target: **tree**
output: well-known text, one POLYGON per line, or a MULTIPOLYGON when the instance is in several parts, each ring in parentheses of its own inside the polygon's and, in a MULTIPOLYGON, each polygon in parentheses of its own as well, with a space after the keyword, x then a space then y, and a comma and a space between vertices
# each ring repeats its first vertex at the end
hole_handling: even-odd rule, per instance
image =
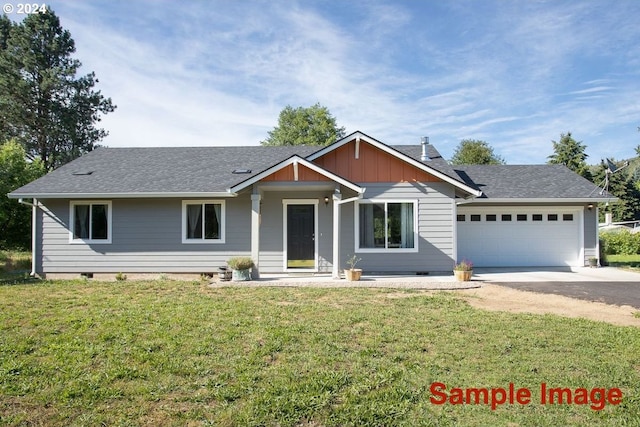
MULTIPOLYGON (((613 215, 613 222, 635 220, 640 219, 640 191, 635 184, 633 174, 629 173, 629 169, 621 167, 629 161, 620 162, 612 161, 617 167, 618 171, 609 175, 608 192, 614 197, 619 198, 617 202, 609 202, 600 205, 600 222, 604 222, 604 213, 610 211, 613 215)), ((597 167, 595 167, 594 177, 596 183, 605 183, 605 178, 606 170, 608 166, 604 161, 597 167)))
POLYGON ((559 142, 552 141, 554 153, 548 157, 548 164, 561 164, 566 166, 573 171, 586 178, 592 180, 593 178, 586 162, 587 154, 585 153, 586 147, 581 141, 577 142, 572 136, 570 131, 566 135, 562 133, 559 142))
POLYGON ((29 159, 40 158, 48 171, 93 149, 94 145, 107 135, 106 130, 95 127, 102 115, 114 111, 115 107, 111 101, 93 88, 98 81, 93 72, 80 77, 76 75, 82 63, 70 56, 75 52, 75 44, 69 32, 61 27, 59 19, 52 10, 47 12, 28 15, 21 23, 13 23, 5 16, 0 17, 0 142, 15 138, 24 148, 29 159))
POLYGON ((494 153, 493 148, 485 141, 470 139, 463 139, 456 149, 452 158, 451 159, 451 164, 456 165, 473 164, 488 165, 506 164, 505 160, 500 156, 494 153))
POLYGON ((268 138, 260 143, 264 145, 328 145, 345 136, 345 128, 337 126, 336 120, 331 114, 327 108, 317 103, 315 105, 306 108, 302 107, 294 108, 288 105, 280 112, 278 124, 273 130, 268 132, 268 138))
POLYGON ((24 249, 29 247, 31 232, 31 211, 28 207, 8 198, 6 194, 43 175, 45 171, 44 164, 38 159, 32 162, 28 162, 25 157, 25 152, 22 146, 17 142, 12 140, 0 145, 0 231, 0 248, 7 249, 19 248, 24 249))

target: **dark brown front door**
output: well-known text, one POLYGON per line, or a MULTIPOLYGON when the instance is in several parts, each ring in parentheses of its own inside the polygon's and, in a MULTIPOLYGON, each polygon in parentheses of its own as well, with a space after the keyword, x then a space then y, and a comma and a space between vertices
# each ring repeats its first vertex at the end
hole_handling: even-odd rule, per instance
POLYGON ((287 268, 294 268, 311 269, 315 268, 315 205, 309 204, 289 204, 287 207, 287 268))

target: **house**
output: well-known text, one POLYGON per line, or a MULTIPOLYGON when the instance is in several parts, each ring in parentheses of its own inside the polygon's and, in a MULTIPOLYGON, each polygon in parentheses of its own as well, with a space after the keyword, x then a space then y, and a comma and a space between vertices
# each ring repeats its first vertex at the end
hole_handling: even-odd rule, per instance
POLYGON ((33 232, 34 273, 51 276, 61 273, 211 273, 235 255, 251 256, 256 264, 254 273, 323 272, 338 278, 347 258, 356 253, 365 272, 427 273, 450 272, 457 259, 468 258, 478 266, 584 266, 587 259, 598 255, 596 202, 603 201, 599 188, 561 165, 451 167, 425 137, 415 145, 389 146, 359 131, 325 147, 291 146, 279 147, 99 148, 10 193, 9 198, 33 199, 33 232))

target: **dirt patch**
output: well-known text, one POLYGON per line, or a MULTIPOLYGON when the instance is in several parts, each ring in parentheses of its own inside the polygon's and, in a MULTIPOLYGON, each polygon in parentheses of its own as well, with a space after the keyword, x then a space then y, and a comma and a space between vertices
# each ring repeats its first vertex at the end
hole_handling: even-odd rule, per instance
POLYGON ((493 284, 486 284, 479 288, 455 291, 474 307, 493 311, 522 312, 538 314, 555 314, 567 317, 584 318, 624 326, 633 326, 640 327, 640 319, 633 316, 640 311, 630 306, 619 306, 581 300, 558 295, 537 293, 517 290, 493 284))

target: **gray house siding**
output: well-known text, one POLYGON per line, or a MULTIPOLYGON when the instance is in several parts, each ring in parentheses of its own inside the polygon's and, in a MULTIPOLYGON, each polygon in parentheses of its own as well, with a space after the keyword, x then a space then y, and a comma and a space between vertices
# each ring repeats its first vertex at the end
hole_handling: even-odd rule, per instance
POLYGON ((598 247, 598 224, 597 209, 595 208, 589 209, 585 207, 584 210, 584 247, 585 265, 588 265, 588 260, 592 257, 599 258, 598 247))
POLYGON ((454 191, 451 185, 444 183, 430 183, 426 184, 412 183, 401 183, 397 184, 360 184, 367 188, 363 199, 408 200, 418 200, 418 252, 393 253, 393 249, 383 253, 356 252, 354 203, 348 203, 342 206, 341 240, 340 244, 341 252, 340 257, 342 269, 346 267, 346 260, 355 253, 361 260, 358 266, 366 273, 382 272, 399 273, 424 272, 450 272, 454 262, 454 224, 452 220, 455 209, 453 201, 454 191))
POLYGON ((250 222, 251 202, 249 196, 241 196, 234 199, 225 199, 226 244, 182 244, 182 199, 112 199, 112 244, 69 243, 70 200, 42 199, 42 232, 38 246, 42 252, 42 263, 39 267, 40 273, 105 273, 109 272, 210 273, 225 265, 228 258, 233 255, 250 255, 250 222))

